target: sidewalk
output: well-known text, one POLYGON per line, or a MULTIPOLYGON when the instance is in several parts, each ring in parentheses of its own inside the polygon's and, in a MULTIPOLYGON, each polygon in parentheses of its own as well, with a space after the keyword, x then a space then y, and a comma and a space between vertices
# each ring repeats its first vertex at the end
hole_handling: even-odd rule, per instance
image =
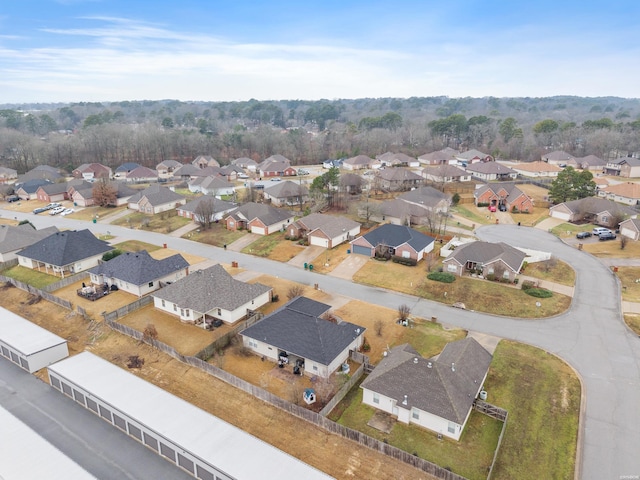
POLYGON ((538 284, 542 288, 549 290, 553 292, 573 297, 574 293, 574 286, 570 286, 539 279, 538 278, 520 275, 520 285, 524 281, 528 280, 538 284))
POLYGON ((132 213, 134 213, 132 210, 126 209, 119 212, 107 215, 97 220, 97 223, 104 224, 109 224, 116 220, 126 216, 132 213))
POLYGON ((188 233, 200 228, 200 226, 198 223, 192 222, 168 234, 170 235, 168 236, 180 238, 188 233))

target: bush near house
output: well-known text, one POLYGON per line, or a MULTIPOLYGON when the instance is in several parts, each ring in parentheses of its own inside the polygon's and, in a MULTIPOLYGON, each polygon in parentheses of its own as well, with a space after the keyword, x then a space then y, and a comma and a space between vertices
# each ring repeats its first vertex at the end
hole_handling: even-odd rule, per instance
POLYGON ((445 283, 452 283, 454 282, 456 278, 453 274, 446 272, 432 272, 427 275, 428 279, 445 283))
POLYGON ((524 290, 526 294, 538 298, 549 298, 553 296, 552 292, 546 289, 533 287, 535 288, 531 288, 524 290))
POLYGON ((521 285, 521 289, 524 291, 537 287, 533 281, 529 280, 524 280, 521 285))
POLYGON ((395 255, 391 257, 391 258, 394 263, 397 263, 408 266, 416 266, 417 264, 417 260, 412 258, 406 258, 399 256, 395 256, 395 255))

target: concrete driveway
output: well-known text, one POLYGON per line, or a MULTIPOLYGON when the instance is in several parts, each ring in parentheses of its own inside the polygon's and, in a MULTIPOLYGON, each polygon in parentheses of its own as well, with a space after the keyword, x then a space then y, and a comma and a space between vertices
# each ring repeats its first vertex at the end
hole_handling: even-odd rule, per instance
POLYGON ((299 267, 303 267, 305 263, 310 264, 327 248, 318 246, 308 246, 303 248, 301 252, 293 258, 287 262, 288 264, 299 267))
POLYGON ((239 252, 246 247, 252 243, 260 238, 260 235, 252 233, 247 233, 247 234, 235 241, 229 245, 227 245, 227 250, 235 252, 239 252))
POLYGON ((328 275, 338 278, 349 280, 351 280, 357 271, 366 264, 370 257, 364 255, 354 254, 350 254, 346 259, 341 262, 338 266, 328 273, 328 275))

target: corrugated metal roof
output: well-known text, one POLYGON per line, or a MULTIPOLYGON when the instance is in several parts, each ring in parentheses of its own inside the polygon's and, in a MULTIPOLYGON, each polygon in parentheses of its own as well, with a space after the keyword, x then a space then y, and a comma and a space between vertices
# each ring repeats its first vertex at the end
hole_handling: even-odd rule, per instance
POLYGON ((33 354, 54 346, 66 343, 66 340, 62 338, 10 311, 0 307, 0 340, 17 350, 25 355, 33 354))
POLYGON ((253 436, 146 381, 139 378, 89 352, 84 352, 48 367, 51 371, 73 382, 118 410, 130 416, 150 429, 230 476, 239 480, 250 480, 258 478, 266 480, 280 480, 291 478, 310 480, 319 479, 325 480, 331 477, 253 436))

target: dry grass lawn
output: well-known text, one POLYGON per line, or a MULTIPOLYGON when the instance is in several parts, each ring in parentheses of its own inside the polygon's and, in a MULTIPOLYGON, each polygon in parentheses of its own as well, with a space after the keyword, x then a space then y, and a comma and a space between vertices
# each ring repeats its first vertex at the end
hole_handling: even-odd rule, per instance
MULTIPOLYGON (((122 290, 114 291, 103 297, 95 301, 91 301, 77 295, 77 290, 81 288, 83 282, 80 281, 57 290, 52 294, 69 301, 75 306, 79 306, 85 309, 90 317, 96 320, 102 320, 101 312, 110 312, 135 301, 138 297, 122 290)), ((85 281, 87 285, 91 283, 88 277, 85 281)))
POLYGON ((378 286, 411 294, 415 294, 415 288, 425 280, 427 273, 423 261, 416 266, 407 266, 389 261, 385 262, 373 260, 369 260, 354 276, 352 281, 378 286))
POLYGON ((640 336, 640 314, 624 314, 624 318, 625 322, 633 332, 640 336))
POLYGON ((640 256, 640 242, 629 240, 624 249, 621 249, 620 234, 616 240, 606 241, 598 241, 586 243, 583 244, 583 250, 590 253, 595 256, 606 258, 636 258, 640 256))
POLYGON ((160 248, 162 249, 157 249, 152 252, 149 252, 151 257, 157 260, 161 260, 177 254, 181 254, 190 265, 194 265, 208 260, 207 258, 187 253, 188 252, 174 250, 169 248, 160 248))
POLYGON ((183 238, 187 238, 191 240, 219 247, 223 247, 225 245, 229 245, 248 233, 246 230, 241 230, 235 231, 226 229, 223 223, 213 223, 208 230, 199 229, 188 233, 183 236, 183 238))
POLYGON ((640 281, 636 281, 640 279, 640 267, 618 267, 618 270, 616 274, 619 278, 622 286, 622 298, 624 301, 635 302, 640 302, 640 281))
POLYGON ((552 259, 547 261, 528 264, 523 273, 525 275, 552 282, 570 286, 575 285, 575 272, 569 264, 556 259, 552 259))
POLYGON ((314 272, 321 273, 329 273, 348 257, 347 251, 351 248, 351 244, 345 243, 321 253, 320 255, 310 262, 314 267, 314 272))
MULTIPOLYGON (((1 305, 68 340, 70 353, 74 354, 88 350, 125 369, 129 355, 137 355, 145 360, 144 367, 130 372, 230 423, 321 470, 339 479, 368 480, 372 478, 392 478, 398 480, 430 479, 431 477, 409 466, 338 436, 330 434, 250 396, 235 388, 152 348, 111 330, 102 323, 86 321, 78 315, 44 301, 31 305, 25 304, 29 294, 15 288, 10 288, 1 292, 0 301, 1 305)), ((45 376, 41 370, 40 379, 45 376)))

